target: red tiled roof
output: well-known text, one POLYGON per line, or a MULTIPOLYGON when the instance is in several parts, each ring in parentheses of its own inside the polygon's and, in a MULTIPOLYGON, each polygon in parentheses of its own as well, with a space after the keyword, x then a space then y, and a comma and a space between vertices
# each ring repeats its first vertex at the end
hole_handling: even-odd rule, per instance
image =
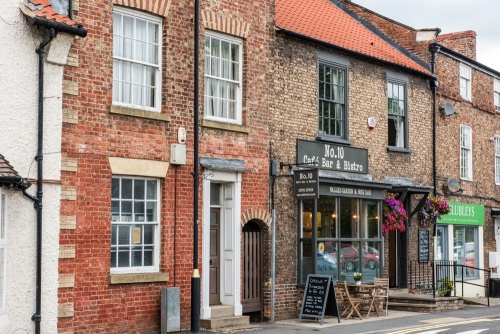
POLYGON ((3 177, 19 177, 18 173, 17 173, 7 160, 5 159, 3 155, 0 154, 0 178, 3 177))
POLYGON ((275 0, 276 12, 276 26, 282 29, 289 31, 323 42, 374 58, 410 69, 428 75, 432 75, 431 72, 382 39, 340 8, 328 0, 275 0))
POLYGON ((50 0, 24 0, 24 4, 25 4, 23 12, 27 15, 31 17, 37 17, 42 19, 72 26, 77 27, 78 25, 65 14, 60 14, 55 11, 50 2, 50 0))

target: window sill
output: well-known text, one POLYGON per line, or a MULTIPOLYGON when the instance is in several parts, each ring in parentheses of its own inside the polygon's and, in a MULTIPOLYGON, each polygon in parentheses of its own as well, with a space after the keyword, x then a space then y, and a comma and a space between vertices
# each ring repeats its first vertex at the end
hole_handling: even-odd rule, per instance
POLYGON ((114 114, 142 118, 155 120, 167 122, 170 122, 170 115, 157 112, 145 111, 145 110, 130 108, 119 106, 113 105, 109 107, 109 113, 114 114))
POLYGON ((351 141, 339 138, 322 135, 320 135, 316 137, 316 141, 329 142, 344 145, 352 145, 352 143, 351 141))
POLYGON ((145 273, 123 274, 109 274, 109 284, 113 285, 114 284, 122 284, 139 283, 162 282, 169 282, 169 274, 165 272, 161 272, 159 273, 145 273))
POLYGON ((407 149, 408 148, 403 148, 391 146, 388 146, 387 149, 387 151, 401 153, 411 153, 411 150, 407 149))
POLYGON ((212 120, 203 119, 201 124, 203 127, 217 129, 229 131, 243 133, 247 133, 247 135, 250 131, 250 127, 243 125, 239 125, 230 123, 226 123, 212 120))

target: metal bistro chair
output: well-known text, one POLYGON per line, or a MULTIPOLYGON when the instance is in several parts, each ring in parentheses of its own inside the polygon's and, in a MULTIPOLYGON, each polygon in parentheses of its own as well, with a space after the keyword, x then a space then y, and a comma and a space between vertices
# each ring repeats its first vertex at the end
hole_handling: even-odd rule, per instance
MULTIPOLYGON (((385 313, 387 317, 388 313, 388 309, 389 291, 389 278, 374 278, 374 284, 383 286, 380 288, 376 289, 375 301, 382 301, 383 310, 385 307, 385 313)), ((375 309, 377 316, 379 315, 376 305, 375 305, 374 309, 375 309)))
POLYGON ((350 295, 346 281, 337 281, 337 290, 340 301, 344 308, 343 313, 339 316, 344 317, 345 314, 345 319, 348 319, 355 314, 361 319, 363 318, 359 310, 359 307, 362 302, 362 300, 358 298, 354 298, 350 295))

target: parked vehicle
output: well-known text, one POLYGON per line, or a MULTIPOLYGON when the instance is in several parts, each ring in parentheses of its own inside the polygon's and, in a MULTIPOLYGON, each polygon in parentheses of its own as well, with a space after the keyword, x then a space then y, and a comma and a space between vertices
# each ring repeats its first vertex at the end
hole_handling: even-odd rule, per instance
POLYGON ((318 252, 317 255, 317 272, 322 275, 329 275, 333 276, 333 278, 335 281, 338 277, 338 270, 337 259, 332 254, 326 253, 322 253, 318 252))
POLYGON ((364 244, 362 248, 363 250, 363 264, 364 262, 366 268, 372 270, 376 269, 379 265, 380 258, 379 253, 379 252, 376 248, 369 246, 365 245, 364 244))

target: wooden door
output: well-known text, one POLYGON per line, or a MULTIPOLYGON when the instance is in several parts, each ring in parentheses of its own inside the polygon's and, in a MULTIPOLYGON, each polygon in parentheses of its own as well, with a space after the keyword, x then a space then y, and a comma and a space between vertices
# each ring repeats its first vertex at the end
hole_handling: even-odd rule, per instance
POLYGON ((251 221, 244 226, 243 231, 243 292, 242 303, 243 313, 256 312, 261 311, 261 306, 262 302, 261 298, 262 292, 262 240, 261 229, 258 223, 251 221))
POLYGON ((220 208, 211 208, 210 213, 210 274, 209 281, 210 287, 209 304, 212 305, 221 304, 220 293, 220 208))

